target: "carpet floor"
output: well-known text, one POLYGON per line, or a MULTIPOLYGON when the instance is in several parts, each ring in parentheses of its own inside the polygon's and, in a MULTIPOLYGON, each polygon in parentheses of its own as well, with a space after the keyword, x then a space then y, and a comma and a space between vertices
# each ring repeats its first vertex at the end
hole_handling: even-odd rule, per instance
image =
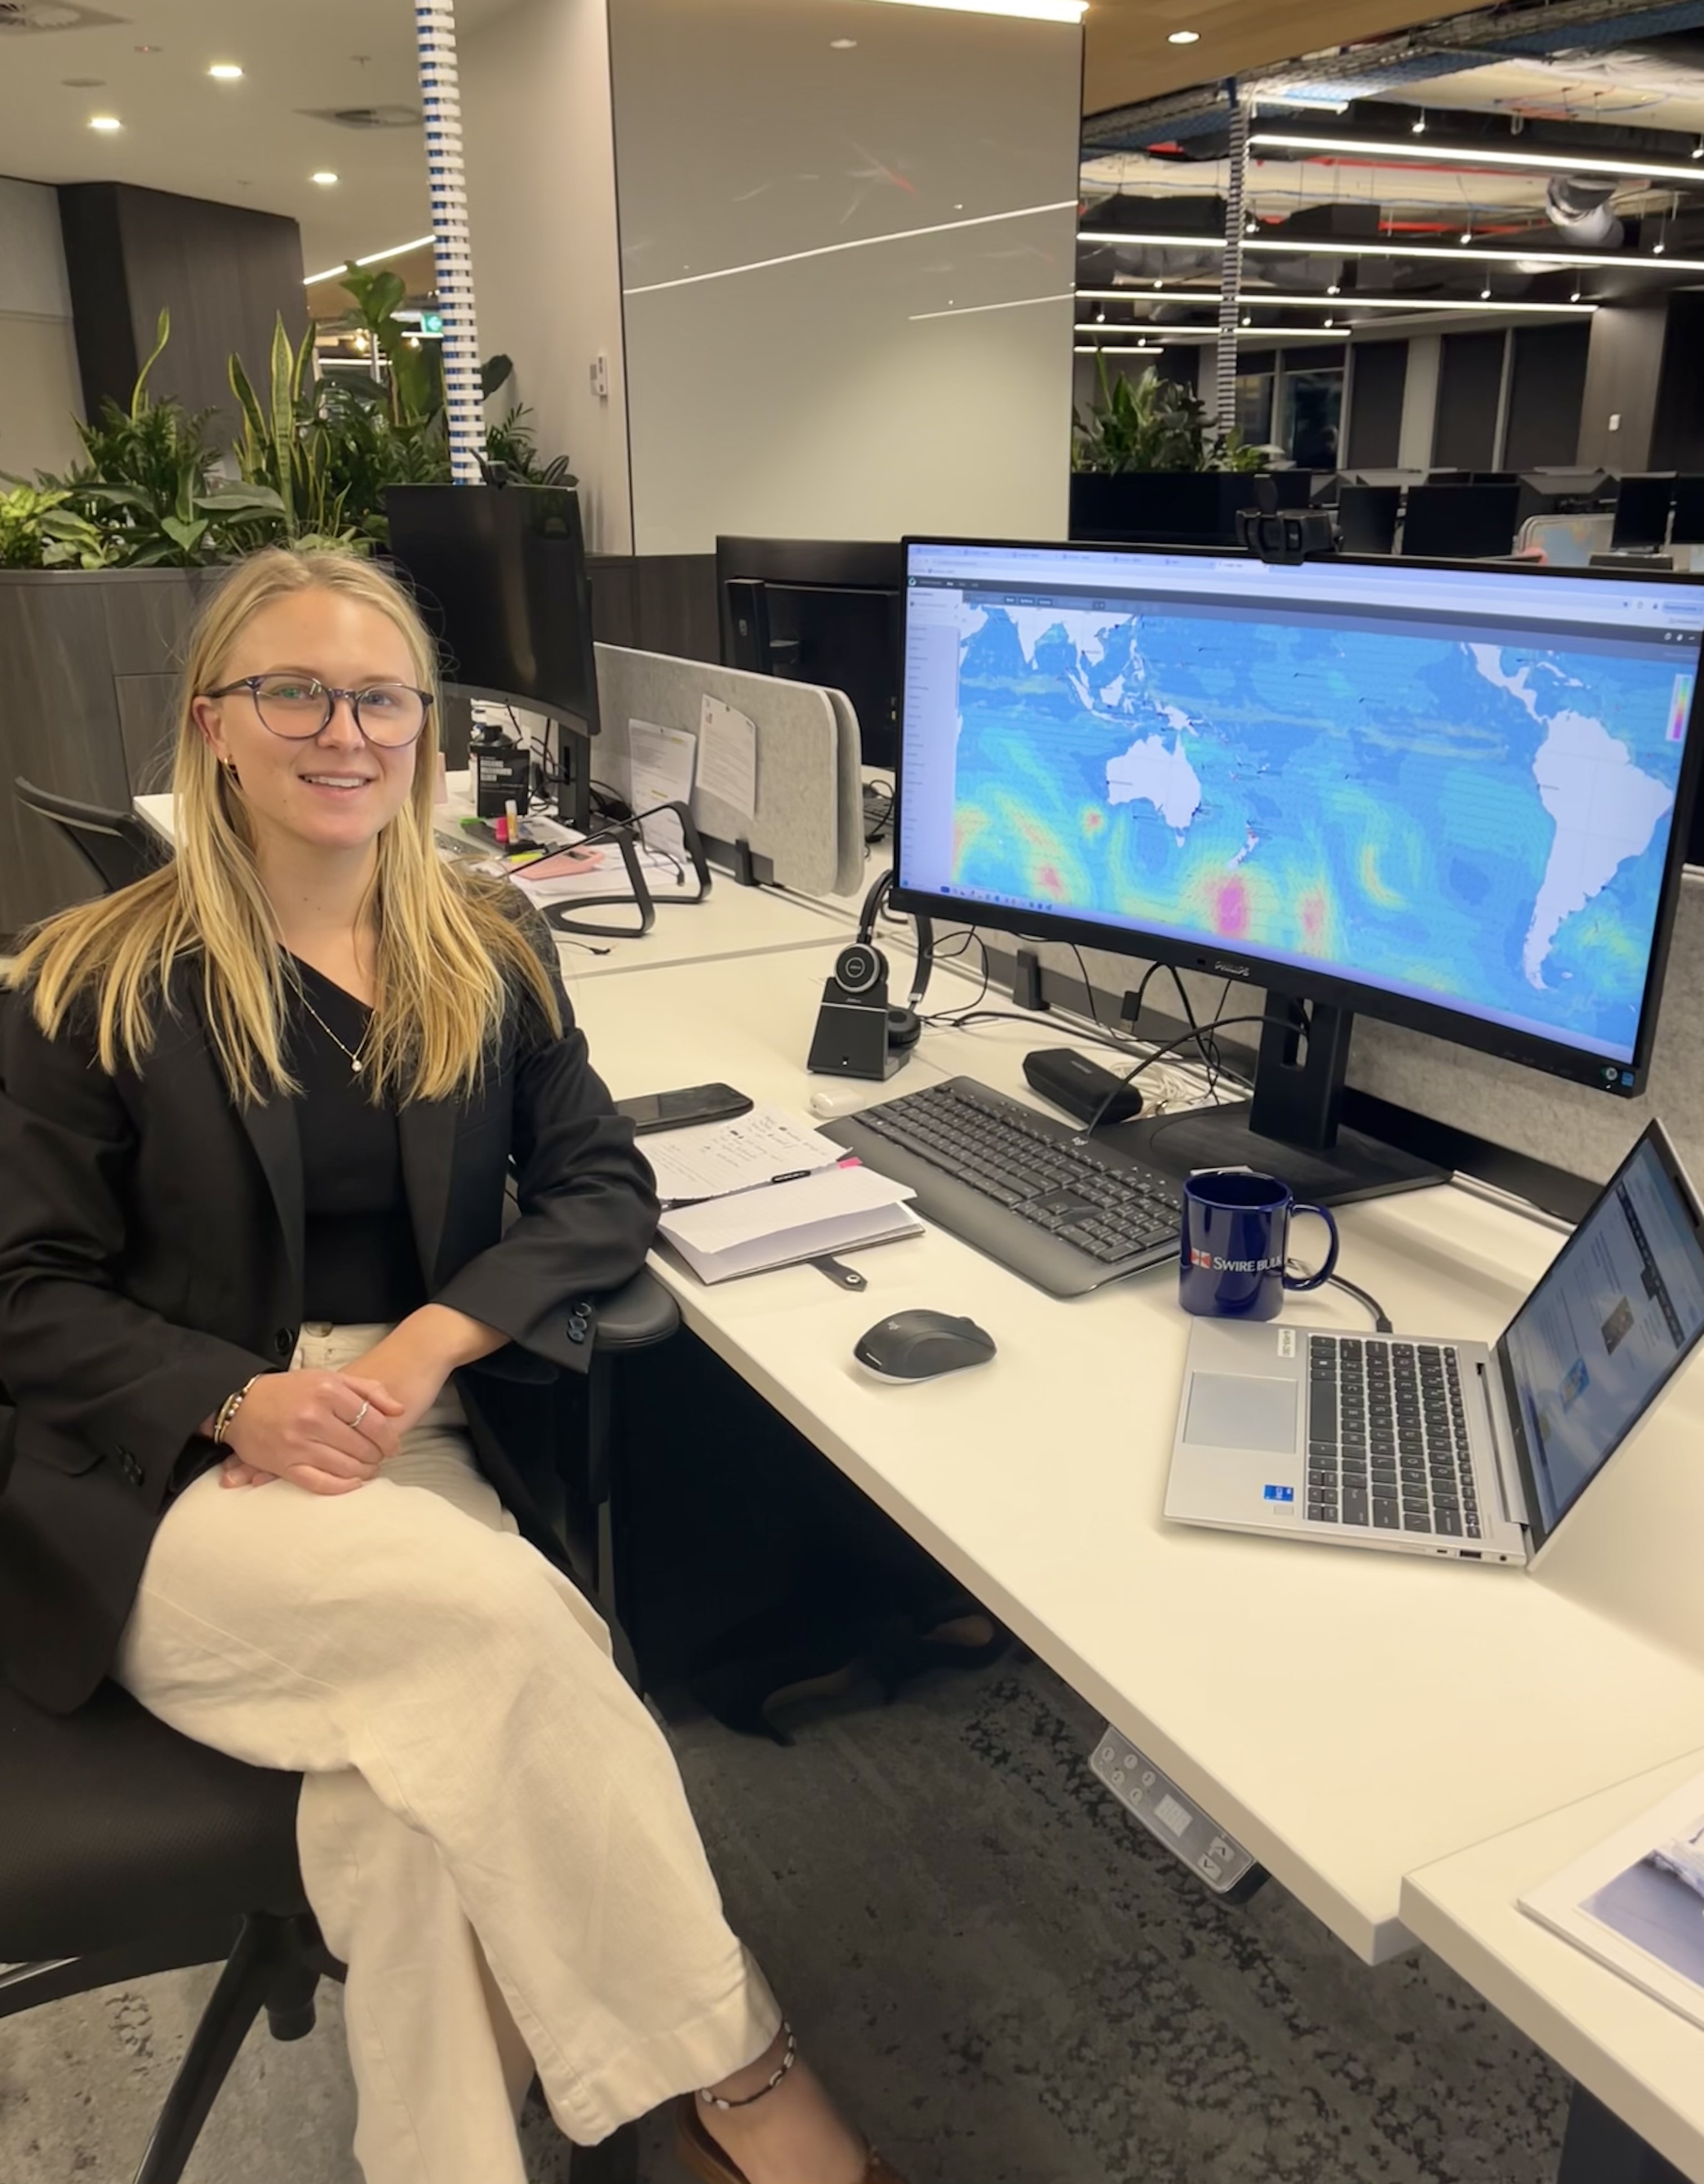
MULTIPOLYGON (((793 1750, 734 1736, 685 1709, 671 1713, 677 1752, 734 1922, 760 1957, 813 2059, 911 2184, 1551 2184, 1560 2143, 1568 2082, 1529 2042, 1423 1951, 1370 1971, 1275 1884, 1240 1908, 1221 1905, 1148 1836, 1087 1769, 1100 1719, 1041 1665, 1028 1660, 910 1685, 893 1707, 837 1708, 803 1720, 793 1750)), ((126 2184, 214 1974, 209 1970, 137 1981, 0 2022, 0 2176, 8 2184, 126 2184)), ((323 1990, 319 2030, 292 2046, 252 2035, 204 2131, 186 2184, 359 2184, 349 2148, 354 2113, 336 1991, 323 1990)), ((568 2184, 568 2152, 541 2110, 524 2124, 532 2184, 568 2184)), ((645 2125, 643 2184, 682 2184, 660 2116, 645 2125)))

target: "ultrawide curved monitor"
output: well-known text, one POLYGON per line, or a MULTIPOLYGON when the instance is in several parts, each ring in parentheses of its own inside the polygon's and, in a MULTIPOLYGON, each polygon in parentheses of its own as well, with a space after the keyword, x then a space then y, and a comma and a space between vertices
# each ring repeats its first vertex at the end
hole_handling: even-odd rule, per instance
POLYGON ((1381 1017, 1625 1095, 1639 1089, 1648 1062, 1699 753, 1692 723, 1704 630, 1704 588, 1687 577, 1324 560, 1288 568, 1214 553, 910 539, 906 543, 905 646, 896 848, 897 906, 1117 950, 1381 1017))

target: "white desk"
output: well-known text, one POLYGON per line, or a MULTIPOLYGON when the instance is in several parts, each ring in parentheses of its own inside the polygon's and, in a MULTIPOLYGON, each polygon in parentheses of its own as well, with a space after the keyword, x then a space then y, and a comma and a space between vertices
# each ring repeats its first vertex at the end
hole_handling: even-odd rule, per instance
POLYGON ((1690 2177, 1704 2183, 1704 2032, 1531 1919, 1517 1908, 1519 1895, 1553 1875, 1704 1766, 1704 1750, 1693 1752, 1413 1872, 1402 1884, 1401 1916, 1412 1930, 1607 2107, 1690 2177))
MULTIPOLYGON (((849 1295, 802 1267, 709 1289, 660 1259, 688 1325, 761 1395, 1201 1802, 1364 1959, 1380 1961, 1407 1945, 1400 1906, 1401 1877, 1490 1830, 1515 1825, 1670 1756, 1704 1724, 1704 1618, 1692 1543, 1704 1535, 1704 1481, 1690 1454, 1704 1422, 1704 1380, 1690 1375, 1560 1539, 1543 1574, 1250 1539, 1166 1525, 1159 1515, 1187 1332, 1167 1269, 1072 1302, 1054 1301, 942 1232, 855 1255, 869 1289, 849 1295), (871 1383, 851 1361, 854 1338, 878 1317, 914 1305, 968 1312, 995 1335, 1000 1354, 988 1368, 904 1389, 871 1383), (1610 1546, 1642 1521, 1642 1596, 1622 1596, 1610 1546)), ((821 967, 797 953, 628 978, 570 979, 597 1065, 618 1097, 701 1077, 800 1107, 819 1084, 804 1072, 821 967)), ((1406 1332, 1491 1335, 1561 1240, 1555 1231, 1449 1186, 1346 1210, 1344 1268, 1381 1298, 1406 1332)), ((1021 1054, 1062 1034, 1046 1021, 926 1034, 916 1059, 871 1099, 961 1072, 1017 1091, 1021 1054)), ((1297 1301, 1297 1318, 1355 1325, 1358 1308, 1332 1296, 1297 1301)))
MULTIPOLYGON (((701 904, 671 903, 665 892, 658 893, 656 922, 643 938, 603 939, 558 935, 558 956, 565 977, 584 978, 747 956, 813 950, 819 983, 828 975, 837 948, 856 930, 858 903, 833 898, 813 898, 740 886, 727 873, 716 872, 710 897, 701 904)), ((171 795, 151 794, 135 798, 136 810, 166 843, 173 843, 171 795)), ((605 906, 583 913, 591 917, 617 924, 627 915, 621 905, 605 906)), ((471 810, 465 799, 448 808, 471 810)))

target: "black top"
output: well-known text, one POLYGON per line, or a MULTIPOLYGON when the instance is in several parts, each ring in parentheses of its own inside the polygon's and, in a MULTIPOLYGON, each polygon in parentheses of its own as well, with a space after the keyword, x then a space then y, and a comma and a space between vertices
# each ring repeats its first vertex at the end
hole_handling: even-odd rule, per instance
POLYGON ((426 1294, 405 1194, 395 1106, 373 1105, 364 1077, 352 1069, 350 1051, 359 1054, 370 1013, 365 1006, 311 966, 292 958, 313 1012, 294 996, 291 1000, 288 1044, 289 1065, 303 1087, 297 1106, 303 1172, 304 1219, 303 1317, 309 1320, 344 1323, 397 1321, 425 1303, 426 1294))

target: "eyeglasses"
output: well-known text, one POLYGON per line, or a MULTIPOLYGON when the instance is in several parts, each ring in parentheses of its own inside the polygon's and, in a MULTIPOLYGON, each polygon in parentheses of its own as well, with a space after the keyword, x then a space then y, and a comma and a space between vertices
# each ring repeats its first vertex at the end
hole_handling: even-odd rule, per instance
POLYGON ((308 740, 320 735, 332 721, 337 699, 348 699, 357 728, 368 743, 382 749, 403 749, 413 744, 421 735, 432 700, 432 694, 402 682, 380 682, 360 689, 330 688, 312 677, 281 672, 248 677, 201 694, 215 699, 248 691, 263 727, 287 740, 308 740))

